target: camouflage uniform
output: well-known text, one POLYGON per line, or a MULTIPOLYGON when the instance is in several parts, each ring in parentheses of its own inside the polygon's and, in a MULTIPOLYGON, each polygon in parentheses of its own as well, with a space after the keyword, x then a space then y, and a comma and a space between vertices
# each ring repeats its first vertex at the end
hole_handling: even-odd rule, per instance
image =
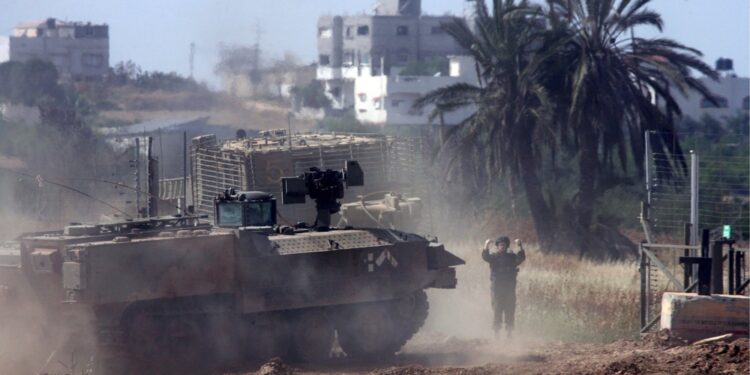
POLYGON ((489 263, 491 272, 491 287, 492 305, 494 313, 494 321, 493 328, 497 332, 501 329, 504 317, 506 328, 509 333, 513 330, 516 299, 516 279, 518 271, 518 267, 525 259, 525 252, 522 247, 519 252, 515 253, 508 251, 503 253, 497 252, 490 253, 486 248, 482 252, 482 258, 489 263))

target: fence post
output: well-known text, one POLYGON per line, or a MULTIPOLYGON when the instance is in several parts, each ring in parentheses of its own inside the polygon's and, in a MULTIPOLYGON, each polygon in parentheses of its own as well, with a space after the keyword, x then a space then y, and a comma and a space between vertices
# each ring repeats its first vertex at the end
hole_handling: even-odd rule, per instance
POLYGON ((651 145, 650 140, 650 132, 645 130, 644 135, 644 150, 645 154, 644 161, 644 165, 647 199, 646 201, 650 206, 651 202, 651 170, 650 166, 652 157, 651 145))
POLYGON ((639 262, 640 284, 640 326, 641 330, 646 326, 648 317, 647 318, 648 310, 647 285, 647 278, 646 257, 643 251, 643 243, 639 243, 639 262))
POLYGON ((699 159, 697 154, 691 150, 691 161, 690 184, 691 197, 690 198, 690 219, 692 231, 691 241, 691 245, 696 245, 698 242, 699 218, 699 159))
POLYGON ((711 290, 712 294, 723 294, 723 242, 720 240, 714 242, 711 248, 711 260, 712 258, 711 267, 711 290))
MULTIPOLYGON (((690 285, 691 277, 693 273, 693 267, 686 264, 684 264, 684 279, 683 290, 687 289, 690 285)), ((691 239, 692 228, 690 223, 684 223, 684 245, 690 245, 691 239)), ((690 249, 685 248, 684 251, 684 257, 688 257, 691 256, 690 249)))
POLYGON ((744 272, 746 257, 745 252, 737 251, 735 255, 736 259, 735 260, 735 278, 736 282, 735 287, 735 293, 740 294, 742 293, 742 287, 744 272))
POLYGON ((710 230, 708 229, 703 229, 701 239, 701 257, 709 257, 710 232, 710 230))
POLYGON ((735 253, 733 243, 729 241, 729 247, 727 259, 728 259, 728 291, 730 295, 735 294, 736 287, 735 278, 734 268, 735 258, 735 253))

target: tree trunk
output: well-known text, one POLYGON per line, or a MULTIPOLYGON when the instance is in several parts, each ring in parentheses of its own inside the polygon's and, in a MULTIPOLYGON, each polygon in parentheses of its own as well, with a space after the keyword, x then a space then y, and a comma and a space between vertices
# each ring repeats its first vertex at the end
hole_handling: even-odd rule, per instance
POLYGON ((531 141, 523 142, 519 145, 519 177, 525 192, 540 247, 544 251, 553 250, 555 234, 555 228, 554 223, 555 218, 544 198, 542 186, 537 174, 536 165, 532 150, 531 141))
POLYGON ((576 209, 576 221, 578 233, 577 237, 580 255, 582 256, 591 251, 592 238, 591 237, 593 231, 591 227, 593 214, 593 208, 596 197, 597 155, 597 136, 594 130, 588 126, 581 130, 580 143, 581 149, 579 163, 579 185, 576 209))

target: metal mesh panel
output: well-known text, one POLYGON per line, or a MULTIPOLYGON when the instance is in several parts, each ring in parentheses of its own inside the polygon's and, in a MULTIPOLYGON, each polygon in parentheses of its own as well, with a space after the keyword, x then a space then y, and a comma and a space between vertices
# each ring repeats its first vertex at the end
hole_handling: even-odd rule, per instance
POLYGON ((195 200, 194 201, 196 212, 202 214, 213 215, 213 199, 229 187, 234 187, 241 190, 247 189, 246 169, 244 167, 244 155, 234 152, 222 151, 212 146, 216 144, 215 138, 205 137, 199 137, 193 140, 193 167, 195 200))
MULTIPOLYGON (((747 197, 750 193, 750 170, 747 166, 750 159, 747 148, 747 139, 740 139, 731 143, 717 142, 708 142, 699 135, 692 135, 688 137, 678 136, 683 150, 691 150, 685 153, 686 167, 684 171, 668 165, 677 165, 666 150, 653 150, 646 155, 647 165, 648 202, 650 211, 651 224, 657 235, 676 243, 681 242, 684 237, 684 226, 691 221, 691 152, 697 156, 697 169, 698 191, 696 197, 698 204, 698 231, 704 228, 715 229, 723 225, 747 227, 748 219, 748 201, 747 197)), ((649 133, 647 137, 658 137, 658 133, 649 133)), ((677 149, 676 143, 666 148, 677 149)))
MULTIPOLYGON (((311 167, 342 169, 346 160, 357 160, 365 173, 365 185, 348 189, 344 202, 356 201, 360 196, 379 191, 397 191, 426 197, 428 184, 425 172, 423 142, 418 138, 399 138, 376 135, 361 136, 337 135, 297 135, 292 138, 294 146, 290 149, 280 142, 261 140, 231 140, 219 144, 213 136, 203 136, 193 140, 193 161, 194 189, 196 196, 196 208, 199 213, 213 215, 213 198, 229 186, 244 190, 259 190, 274 194, 277 198, 281 197, 281 177, 300 175, 311 167)), ((291 219, 302 220, 313 211, 309 201, 307 205, 279 206, 281 213, 291 219)))

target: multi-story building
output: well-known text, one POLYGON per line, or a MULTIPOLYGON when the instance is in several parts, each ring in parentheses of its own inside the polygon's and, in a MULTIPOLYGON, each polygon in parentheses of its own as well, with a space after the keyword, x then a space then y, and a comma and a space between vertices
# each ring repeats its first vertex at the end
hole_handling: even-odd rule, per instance
POLYGON ((711 91, 714 96, 712 101, 695 91, 691 90, 685 95, 676 91, 673 95, 684 116, 690 117, 697 120, 706 115, 719 119, 738 115, 743 112, 747 113, 750 109, 750 77, 739 77, 734 73, 732 59, 719 59, 716 63, 716 70, 721 74, 717 81, 704 77, 698 79, 711 91))
POLYGON ((14 30, 9 39, 9 60, 14 61, 26 61, 34 59, 46 60, 54 64, 61 76, 65 78, 88 78, 99 77, 107 74, 109 66, 109 37, 107 24, 95 25, 90 23, 70 22, 50 18, 43 21, 21 23, 14 30))
POLYGON ((317 73, 317 78, 323 82, 334 107, 339 109, 350 108, 355 105, 354 79, 358 77, 396 74, 399 67, 403 67, 411 62, 420 61, 438 56, 459 55, 463 53, 462 48, 442 29, 441 24, 463 19, 452 16, 430 16, 421 14, 421 0, 379 0, 374 9, 374 13, 351 16, 322 16, 318 21, 318 49, 319 53, 317 73))
POLYGON ((440 118, 430 120, 430 116, 434 106, 429 106, 420 111, 412 108, 414 101, 433 90, 458 83, 478 84, 473 58, 466 56, 450 56, 449 61, 449 74, 445 76, 416 76, 394 75, 363 76, 355 78, 355 111, 356 117, 360 122, 384 126, 400 126, 423 125, 432 123, 438 125, 457 125, 470 116, 475 108, 466 107, 446 114, 440 118))

